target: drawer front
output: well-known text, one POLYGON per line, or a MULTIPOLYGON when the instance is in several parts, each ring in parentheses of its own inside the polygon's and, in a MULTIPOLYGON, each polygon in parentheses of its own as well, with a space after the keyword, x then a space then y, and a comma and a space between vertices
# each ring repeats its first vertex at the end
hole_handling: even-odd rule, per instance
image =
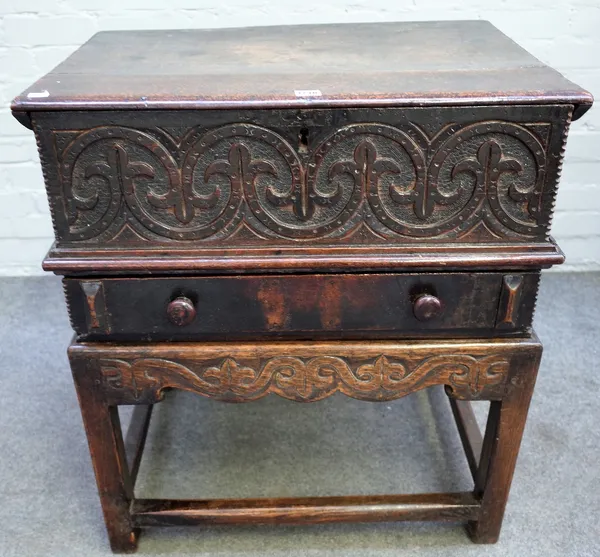
POLYGON ((52 209, 58 249, 77 251, 78 256, 102 246, 123 257, 122 249, 223 250, 245 246, 257 249, 294 248, 297 254, 314 247, 412 246, 416 244, 531 243, 546 242, 571 106, 545 106, 290 110, 35 112, 32 117, 52 209))
POLYGON ((507 335, 525 333, 531 324, 539 277, 537 273, 506 274, 498 273, 434 273, 428 274, 287 275, 223 277, 97 279, 63 279, 73 327, 81 338, 127 340, 224 340, 276 337, 302 339, 327 338, 403 338, 415 336, 507 335))

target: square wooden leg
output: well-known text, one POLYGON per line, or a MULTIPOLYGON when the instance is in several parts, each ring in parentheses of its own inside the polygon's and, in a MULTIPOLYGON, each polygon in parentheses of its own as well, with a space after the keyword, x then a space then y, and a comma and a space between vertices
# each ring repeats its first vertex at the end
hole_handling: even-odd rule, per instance
POLYGON ((136 552, 138 532, 133 526, 130 513, 130 506, 133 499, 133 485, 126 456, 117 406, 106 404, 94 369, 88 369, 86 360, 71 360, 71 366, 89 446, 106 527, 112 552, 125 553, 136 552))
POLYGON ((478 469, 475 475, 475 484, 474 493, 481 501, 480 516, 478 520, 469 523, 467 529, 472 540, 477 543, 491 544, 498 541, 520 446, 541 357, 542 348, 540 344, 528 353, 520 355, 513 363, 514 368, 506 398, 491 403, 478 469))

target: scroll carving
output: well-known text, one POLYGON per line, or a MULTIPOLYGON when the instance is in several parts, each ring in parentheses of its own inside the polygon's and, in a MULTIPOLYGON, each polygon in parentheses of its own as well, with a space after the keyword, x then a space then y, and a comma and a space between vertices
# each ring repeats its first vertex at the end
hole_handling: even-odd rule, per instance
POLYGON ((211 130, 193 129, 182 139, 165 141, 166 134, 114 126, 98 127, 76 135, 64 149, 60 162, 67 240, 86 241, 107 234, 117 235, 126 221, 137 233, 152 240, 221 240, 231 235, 241 222, 260 239, 271 238, 292 241, 344 237, 366 221, 385 239, 458 238, 482 222, 496 238, 531 238, 545 231, 547 216, 542 215, 547 153, 539 138, 525 125, 502 121, 487 121, 459 126, 455 123, 432 138, 408 123, 400 127, 373 123, 350 124, 334 131, 310 151, 297 152, 283 136, 273 130, 247 123, 232 124, 211 130))
POLYGON ((482 357, 458 354, 437 355, 420 359, 402 358, 382 354, 365 361, 357 362, 340 356, 322 355, 314 357, 280 356, 261 359, 240 359, 228 355, 217 361, 188 361, 177 359, 155 358, 117 359, 102 359, 99 363, 107 394, 127 403, 146 402, 161 398, 164 390, 170 388, 188 390, 213 399, 235 402, 256 400, 270 393, 298 402, 311 402, 320 400, 339 392, 353 398, 369 401, 385 401, 395 399, 434 384, 444 384, 456 398, 475 399, 501 393, 507 380, 509 361, 504 357, 495 355, 482 357))

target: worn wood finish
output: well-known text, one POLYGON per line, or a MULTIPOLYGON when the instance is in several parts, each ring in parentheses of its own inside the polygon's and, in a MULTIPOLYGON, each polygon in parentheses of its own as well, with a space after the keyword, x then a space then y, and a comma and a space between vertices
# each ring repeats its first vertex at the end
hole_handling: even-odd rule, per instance
POLYGON ((96 384, 96 375, 85 360, 71 359, 71 365, 95 474, 105 522, 111 547, 114 552, 123 553, 134 551, 137 547, 138 530, 134 527, 129 510, 133 497, 133 483, 128 466, 117 407, 108 403, 96 384))
POLYGON ((56 242, 43 262, 43 270, 75 276, 112 275, 135 276, 153 274, 184 275, 193 273, 202 274, 235 274, 296 272, 313 273, 387 272, 410 271, 460 271, 509 269, 513 272, 534 270, 564 263, 564 254, 551 239, 547 244, 505 244, 499 245, 475 244, 453 244, 435 245, 419 244, 418 249, 413 246, 377 246, 336 248, 334 244, 325 248, 279 249, 241 249, 221 248, 217 250, 182 250, 171 247, 166 251, 142 249, 110 250, 59 248, 56 242))
POLYGON ((219 268, 228 251, 252 248, 235 262, 239 270, 254 273, 275 257, 320 258, 323 265, 342 265, 348 270, 370 269, 372 264, 394 266, 388 257, 401 259, 407 252, 401 248, 417 244, 431 250, 446 243, 478 248, 480 244, 515 244, 520 247, 512 266, 552 257, 553 248, 548 237, 559 172, 572 106, 560 105, 522 107, 451 108, 321 111, 207 111, 184 115, 179 112, 152 112, 36 113, 33 121, 49 195, 57 243, 45 265, 49 268, 63 258, 77 259, 113 253, 115 258, 153 258, 168 246, 167 260, 176 259, 172 250, 183 249, 210 268, 219 268), (385 257, 378 264, 374 252, 385 257), (203 123, 190 128, 190 120, 203 123))
POLYGON ((378 23, 207 30, 102 32, 12 102, 13 115, 35 133, 56 238, 43 267, 63 276, 71 322, 79 338, 68 349, 110 541, 115 553, 135 550, 139 526, 203 523, 448 519, 468 521, 473 541, 492 544, 498 537, 541 353, 531 326, 541 269, 564 262, 563 254, 549 234, 569 126, 591 106, 592 96, 528 54, 487 22, 378 23), (182 389, 222 401, 247 402, 272 393, 297 402, 314 402, 338 393, 366 401, 390 401, 436 384, 446 388, 475 484, 473 493, 231 501, 133 500, 133 490, 153 406, 168 389, 182 389), (492 401, 483 440, 467 400, 492 401), (122 438, 116 405, 138 405, 126 443, 122 438))
MULTIPOLYGON (((75 343, 68 349, 81 402, 111 544, 115 551, 131 550, 135 545, 136 526, 212 523, 300 523, 363 520, 469 520, 473 540, 484 543, 493 542, 501 521, 518 449, 511 432, 521 435, 527 408, 519 405, 529 397, 542 349, 536 338, 507 340, 371 342, 273 343, 246 344, 234 343, 172 343, 140 345, 100 343, 75 343), (115 404, 145 404, 160 401, 166 388, 184 389, 221 400, 239 401, 255 399, 270 392, 299 401, 314 401, 339 391, 365 400, 388 400, 436 384, 445 384, 449 396, 460 399, 493 399, 493 404, 473 494, 428 494, 424 495, 212 501, 133 500, 133 477, 138 469, 134 459, 133 474, 127 466, 115 404)), ((466 430, 471 430, 471 417, 461 404, 457 421, 466 430)), ((478 440, 470 431, 468 448, 475 454, 478 440)), ((145 426, 134 428, 144 434, 148 421, 141 419, 145 426)))
POLYGON ((417 521, 432 520, 461 522, 479 517, 480 502, 470 492, 460 493, 435 493, 408 495, 352 496, 272 499, 214 500, 136 500, 132 506, 132 520, 136 526, 185 526, 203 524, 307 524, 339 522, 364 522, 410 520, 417 521))
POLYGON ((450 398, 450 404, 457 426, 466 457, 474 480, 477 481, 478 476, 483 443, 482 435, 475 417, 471 403, 468 401, 450 398))
POLYGON ((592 105, 591 95, 533 57, 488 22, 482 21, 366 23, 192 30, 104 32, 96 35, 62 64, 14 100, 13 110, 20 112, 44 110, 177 109, 259 107, 399 106, 521 104, 545 102, 577 105, 577 117, 592 105), (27 93, 49 91, 47 96, 30 97, 27 93), (321 95, 309 92, 317 88, 321 95))
POLYGON ((104 343, 73 343, 69 349, 71 361, 85 361, 96 377, 96 387, 110 404, 147 404, 161 400, 165 390, 171 388, 186 390, 211 398, 233 402, 256 400, 270 393, 300 402, 317 401, 339 392, 359 400, 380 401, 391 400, 436 384, 446 385, 449 395, 461 399, 501 400, 510 386, 507 382, 513 360, 522 353, 528 354, 538 341, 525 338, 506 340, 422 341, 323 342, 193 343, 116 344, 104 343))
POLYGON ((148 340, 216 340, 284 338, 309 339, 342 338, 349 339, 382 338, 386 339, 431 336, 504 336, 528 334, 532 323, 535 295, 538 287, 539 273, 516 273, 523 302, 511 309, 511 328, 503 321, 501 329, 496 328, 505 311, 499 300, 504 294, 504 275, 500 273, 442 273, 404 274, 303 275, 111 279, 85 280, 65 279, 65 288, 72 324, 81 340, 137 340, 141 336, 148 340), (85 292, 89 290, 88 284, 102 287, 104 312, 94 306, 94 317, 101 315, 104 328, 90 326, 92 316, 85 292), (424 311, 426 302, 436 304, 437 311, 424 311), (185 311, 172 315, 177 307, 185 311))
POLYGON ((482 452, 482 470, 476 481, 474 493, 481 499, 481 513, 478 520, 470 523, 469 530, 472 540, 478 543, 495 543, 499 537, 503 519, 531 399, 533 393, 542 351, 541 344, 532 350, 526 357, 517 356, 519 373, 511 377, 510 381, 513 386, 501 401, 492 402, 482 452))

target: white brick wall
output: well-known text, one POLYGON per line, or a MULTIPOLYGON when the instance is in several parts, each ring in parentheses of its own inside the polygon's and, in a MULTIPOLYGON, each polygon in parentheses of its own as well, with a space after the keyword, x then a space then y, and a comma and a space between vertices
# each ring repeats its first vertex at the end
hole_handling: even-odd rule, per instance
MULTIPOLYGON (((543 61, 553 66, 600 98, 600 0, 569 0, 554 3, 542 0, 414 0, 258 0, 74 0, 0 0, 0 275, 41 274, 40 262, 53 239, 35 144, 31 132, 20 126, 10 115, 9 104, 13 97, 60 62, 96 31, 118 29, 214 27, 304 23, 445 19, 487 19, 543 61)), ((575 270, 600 269, 600 108, 595 108, 573 125, 567 151, 553 232, 567 254, 568 262, 561 268, 575 270)))

